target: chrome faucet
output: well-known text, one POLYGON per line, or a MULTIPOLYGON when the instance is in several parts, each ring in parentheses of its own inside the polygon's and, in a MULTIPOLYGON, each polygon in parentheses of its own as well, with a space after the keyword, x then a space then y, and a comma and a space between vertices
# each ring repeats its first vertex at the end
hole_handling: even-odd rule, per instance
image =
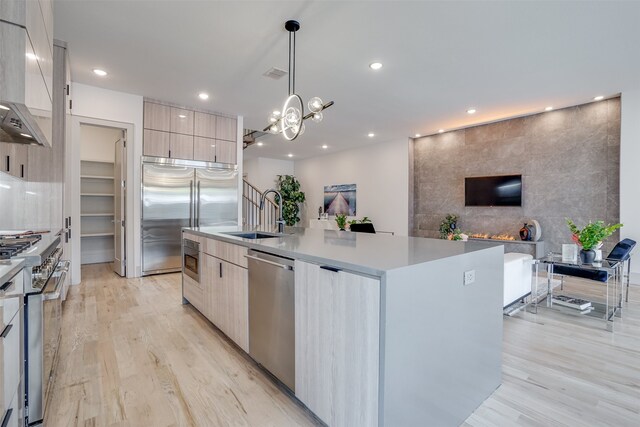
POLYGON ((283 218, 283 200, 282 196, 280 192, 274 189, 268 189, 263 193, 261 197, 259 206, 260 210, 263 210, 266 196, 270 193, 274 193, 278 196, 279 206, 279 212, 280 216, 276 221, 278 228, 278 233, 284 233, 285 222, 283 218))

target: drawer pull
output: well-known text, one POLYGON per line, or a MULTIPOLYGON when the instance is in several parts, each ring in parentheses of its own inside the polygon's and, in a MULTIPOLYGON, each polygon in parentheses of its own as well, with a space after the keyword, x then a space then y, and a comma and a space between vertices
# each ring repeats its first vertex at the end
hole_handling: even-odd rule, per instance
POLYGON ((8 425, 13 412, 13 408, 11 408, 6 411, 2 421, 1 427, 5 427, 8 425))
POLYGON ((6 338, 6 337, 9 333, 12 328, 13 328, 13 324, 10 324, 6 326, 0 335, 0 338, 6 338))
POLYGON ((0 291, 4 291, 12 285, 15 283, 13 281, 9 281, 0 286, 0 291))
POLYGON ((320 266, 320 268, 326 270, 334 272, 337 272, 335 273, 342 271, 339 268, 327 266, 320 266))

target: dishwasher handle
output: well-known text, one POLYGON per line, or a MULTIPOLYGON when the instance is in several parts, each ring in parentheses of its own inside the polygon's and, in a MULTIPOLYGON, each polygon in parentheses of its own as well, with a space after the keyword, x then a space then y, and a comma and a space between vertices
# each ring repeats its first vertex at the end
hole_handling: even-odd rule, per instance
POLYGON ((286 270, 293 270, 295 269, 291 266, 279 263, 254 256, 250 255, 243 255, 248 259, 249 259, 265 263, 276 266, 282 268, 286 270))

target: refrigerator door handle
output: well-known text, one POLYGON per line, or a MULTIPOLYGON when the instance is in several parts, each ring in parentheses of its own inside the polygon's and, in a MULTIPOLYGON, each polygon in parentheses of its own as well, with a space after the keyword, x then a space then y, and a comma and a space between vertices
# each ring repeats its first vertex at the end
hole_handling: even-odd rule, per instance
POLYGON ((196 226, 199 227, 200 225, 200 193, 201 195, 200 186, 201 182, 199 180, 197 183, 197 208, 197 214, 196 212, 197 217, 196 222, 196 226))
POLYGON ((189 227, 193 227, 194 226, 193 199, 194 201, 193 194, 193 180, 191 180, 190 182, 190 186, 189 207, 189 227))

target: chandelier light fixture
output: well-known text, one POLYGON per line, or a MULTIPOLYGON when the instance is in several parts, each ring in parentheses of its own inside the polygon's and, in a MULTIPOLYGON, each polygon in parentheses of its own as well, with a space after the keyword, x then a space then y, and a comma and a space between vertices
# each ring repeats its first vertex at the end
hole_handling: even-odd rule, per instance
POLYGON ((287 141, 292 141, 304 133, 305 129, 304 121, 310 119, 314 122, 318 123, 322 121, 323 117, 323 110, 333 105, 333 100, 325 104, 319 97, 312 97, 307 104, 310 113, 305 114, 304 109, 304 105, 301 97, 295 93, 295 79, 296 65, 295 60, 296 38, 296 33, 300 28, 300 23, 294 20, 290 20, 285 23, 285 28, 289 33, 289 78, 288 95, 281 110, 274 110, 269 119, 269 125, 265 127, 264 132, 269 132, 273 134, 281 133, 287 141))

